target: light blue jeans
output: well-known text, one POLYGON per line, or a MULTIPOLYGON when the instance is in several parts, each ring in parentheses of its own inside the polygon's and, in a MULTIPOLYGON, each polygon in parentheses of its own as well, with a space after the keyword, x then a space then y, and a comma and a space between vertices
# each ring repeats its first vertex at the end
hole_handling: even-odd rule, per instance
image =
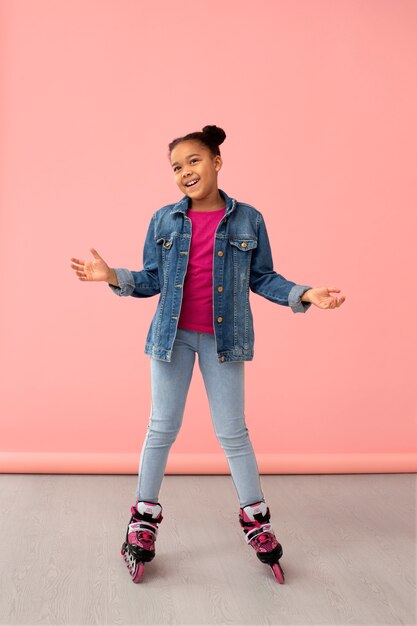
POLYGON ((197 353, 209 402, 211 416, 218 441, 225 452, 231 474, 241 507, 261 501, 265 501, 261 487, 258 466, 245 422, 244 407, 244 361, 219 362, 216 353, 215 336, 211 334, 178 329, 173 348, 171 363, 150 357, 152 410, 140 457, 136 495, 137 500, 158 503, 160 490, 170 449, 176 438, 181 426, 187 395, 191 381, 195 358, 197 353))

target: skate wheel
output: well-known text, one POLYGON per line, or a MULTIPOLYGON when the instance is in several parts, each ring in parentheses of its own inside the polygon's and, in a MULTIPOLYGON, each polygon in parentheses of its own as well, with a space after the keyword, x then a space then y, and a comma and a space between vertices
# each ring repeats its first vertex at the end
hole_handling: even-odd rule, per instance
POLYGON ((143 575, 144 569, 144 563, 140 562, 137 562, 132 574, 132 579, 134 583, 139 583, 143 575))
POLYGON ((272 564, 271 567, 273 571, 275 577, 280 584, 284 584, 285 578, 284 573, 279 563, 279 562, 272 564))
POLYGON ((129 551, 126 543, 124 543, 121 549, 121 553, 124 560, 129 571, 129 573, 134 583, 139 583, 143 575, 144 569, 144 563, 140 561, 137 561, 129 551))

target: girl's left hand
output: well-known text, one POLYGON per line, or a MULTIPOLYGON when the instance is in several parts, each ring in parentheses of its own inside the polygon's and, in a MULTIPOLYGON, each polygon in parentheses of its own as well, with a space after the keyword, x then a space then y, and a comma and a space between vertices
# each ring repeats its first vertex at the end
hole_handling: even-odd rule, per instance
POLYGON ((345 296, 341 296, 339 297, 331 295, 332 292, 336 293, 340 293, 341 290, 339 288, 331 287, 319 287, 317 288, 312 288, 306 291, 302 296, 301 300, 310 302, 318 307, 322 309, 333 309, 342 305, 345 300, 345 296))

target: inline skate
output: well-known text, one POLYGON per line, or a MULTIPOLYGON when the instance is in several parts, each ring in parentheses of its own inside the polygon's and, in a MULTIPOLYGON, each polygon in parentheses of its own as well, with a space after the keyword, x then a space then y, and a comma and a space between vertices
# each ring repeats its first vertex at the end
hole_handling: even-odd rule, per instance
POLYGON ((279 560, 283 554, 282 546, 277 540, 270 522, 270 512, 265 502, 261 501, 256 503, 240 508, 239 517, 239 522, 243 529, 246 537, 246 542, 254 548, 257 556, 261 562, 268 564, 271 568, 277 581, 282 585, 285 579, 283 570, 280 565, 279 560))
POLYGON ((126 535, 126 539, 121 548, 121 553, 127 565, 129 572, 134 583, 139 583, 142 579, 144 568, 144 564, 151 561, 155 556, 155 542, 158 531, 157 525, 163 520, 161 505, 144 501, 137 501, 135 505, 131 507, 131 512, 132 516, 128 525, 126 535))

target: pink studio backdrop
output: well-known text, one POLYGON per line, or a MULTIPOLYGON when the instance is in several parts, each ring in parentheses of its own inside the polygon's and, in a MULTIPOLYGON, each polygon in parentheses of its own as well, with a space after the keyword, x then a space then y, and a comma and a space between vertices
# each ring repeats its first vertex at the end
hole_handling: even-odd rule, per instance
MULTIPOLYGON (((158 299, 117 298, 105 283, 80 283, 70 267, 70 257, 88 258, 93 245, 111 266, 141 269, 143 241, 152 212, 180 198, 167 158, 167 144, 175 137, 214 123, 226 129, 219 186, 231 196, 254 205, 264 214, 274 254, 275 269, 297 283, 340 287, 347 300, 339 310, 322 311, 313 306, 304 316, 251 294, 255 323, 255 359, 246 366, 246 420, 261 472, 314 472, 413 471, 417 470, 416 371, 416 114, 417 4, 412 0, 345 1, 215 0, 209 3, 125 0, 3 0, 1 7, 1 264, 1 472, 135 473, 150 414, 149 359, 143 352, 145 338, 158 299)), ((167 473, 228 473, 226 458, 215 436, 197 362, 182 427, 168 459, 167 473)))

